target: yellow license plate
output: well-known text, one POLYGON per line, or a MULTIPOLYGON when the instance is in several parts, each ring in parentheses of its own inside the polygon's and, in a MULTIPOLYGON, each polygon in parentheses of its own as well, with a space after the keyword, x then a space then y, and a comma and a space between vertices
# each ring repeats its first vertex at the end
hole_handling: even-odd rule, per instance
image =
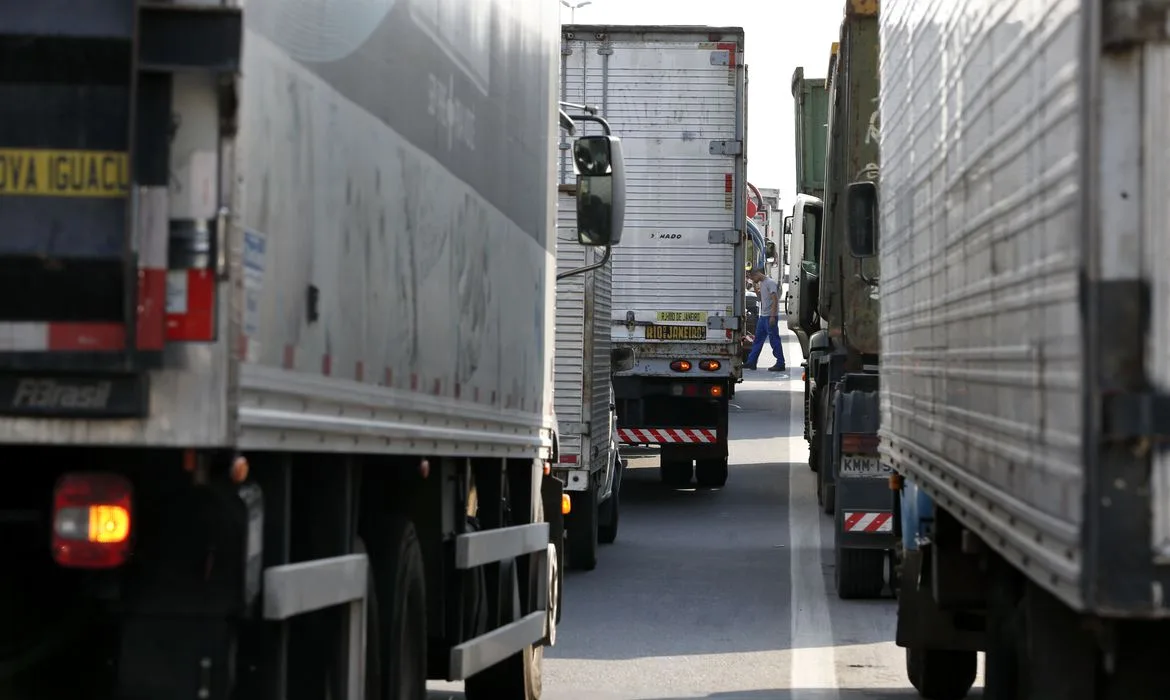
POLYGON ((675 325, 654 325, 646 327, 645 339, 652 340, 679 341, 696 341, 705 340, 707 336, 707 326, 675 325))

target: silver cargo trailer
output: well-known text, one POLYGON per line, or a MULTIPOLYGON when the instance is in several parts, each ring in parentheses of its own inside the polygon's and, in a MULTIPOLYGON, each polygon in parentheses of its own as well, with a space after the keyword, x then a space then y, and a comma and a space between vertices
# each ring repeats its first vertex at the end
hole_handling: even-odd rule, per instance
MULTIPOLYGON (((613 255, 612 342, 635 352, 635 367, 614 374, 621 444, 659 447, 664 479, 674 484, 689 483, 694 473, 701 485, 720 486, 727 480, 728 401, 743 370, 740 343, 744 325, 744 270, 747 187, 745 172, 747 79, 743 29, 693 26, 609 26, 565 25, 562 29, 561 99, 596 105, 625 143, 630 196, 622 249, 613 255)), ((569 164, 562 159, 562 177, 569 164)))
POLYGON ((901 584, 897 642, 907 648, 907 670, 925 698, 960 698, 974 678, 976 650, 987 651, 987 698, 1161 698, 1170 692, 1170 455, 1170 265, 1170 51, 1166 2, 1050 0, 1021 5, 1010 0, 988 1, 974 19, 961 4, 884 0, 881 17, 881 192, 866 184, 850 192, 852 211, 880 211, 880 231, 858 226, 854 254, 866 254, 878 243, 881 273, 881 449, 883 461, 901 474, 901 584))
POLYGON ((564 490, 572 496, 572 511, 565 516, 567 562, 570 568, 591 570, 596 567, 599 543, 613 543, 617 536, 620 501, 619 493, 624 464, 617 450, 612 382, 610 311, 612 303, 612 258, 599 250, 578 244, 575 185, 563 184, 559 187, 557 222, 557 276, 597 264, 591 271, 557 279, 554 367, 554 403, 558 426, 558 459, 552 471, 564 484, 564 490))
MULTIPOLYGON (((559 598, 558 551, 565 497, 547 465, 555 459, 552 379, 555 249, 557 7, 543 0, 351 3, 252 0, 244 2, 53 1, 0 4, 0 463, 5 466, 0 489, 0 687, 26 697, 410 699, 424 697, 426 679, 465 679, 468 698, 532 700, 540 696, 542 648, 553 641, 559 598)), ((622 204, 620 142, 597 135, 573 143, 597 167, 577 177, 590 245, 617 242, 622 204)))

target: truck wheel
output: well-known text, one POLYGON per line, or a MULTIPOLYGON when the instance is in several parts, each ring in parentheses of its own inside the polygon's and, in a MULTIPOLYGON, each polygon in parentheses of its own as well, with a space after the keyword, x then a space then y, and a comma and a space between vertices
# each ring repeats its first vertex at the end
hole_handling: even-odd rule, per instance
POLYGON ((616 468, 615 481, 611 496, 608 500, 601 504, 599 512, 598 540, 604 544, 613 544, 616 540, 620 517, 620 492, 622 479, 624 475, 625 462, 618 457, 616 468))
POLYGON ((830 393, 822 392, 819 409, 820 417, 820 428, 817 432, 817 439, 819 443, 818 458, 818 479, 819 499, 823 512, 830 515, 834 513, 836 504, 835 493, 835 484, 831 479, 835 471, 834 464, 835 454, 830 441, 832 437, 827 428, 828 424, 831 419, 830 393))
POLYGON ((962 650, 942 650, 907 647, 905 651, 907 677, 924 700, 961 700, 966 697, 974 683, 977 671, 977 652, 962 650))
POLYGON ((726 484, 728 477, 728 458, 721 459, 697 460, 695 472, 697 482, 700 486, 716 488, 722 487, 726 484))
POLYGON ((544 647, 539 645, 527 645, 519 652, 465 680, 464 697, 468 700, 540 700, 542 694, 543 652, 544 647))
POLYGON ((591 571, 596 568, 598 553, 599 523, 599 506, 597 502, 596 483, 591 475, 589 485, 585 491, 571 493, 572 508, 566 523, 568 546, 567 556, 570 568, 576 570, 591 571))
POLYGON ((660 476, 663 483, 672 487, 685 487, 691 482, 693 463, 688 460, 667 460, 663 459, 660 463, 660 476))
POLYGON ((372 515, 373 525, 364 534, 370 548, 370 564, 373 571, 373 580, 378 593, 376 601, 380 620, 377 642, 381 648, 382 664, 380 696, 382 700, 420 700, 426 697, 427 663, 427 644, 425 578, 421 548, 414 527, 408 519, 394 514, 372 515))

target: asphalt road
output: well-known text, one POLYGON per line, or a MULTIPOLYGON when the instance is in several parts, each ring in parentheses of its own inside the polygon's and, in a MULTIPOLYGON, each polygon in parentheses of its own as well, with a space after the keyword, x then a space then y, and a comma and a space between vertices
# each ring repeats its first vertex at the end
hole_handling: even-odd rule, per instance
MULTIPOLYGON (((760 370, 750 373, 733 398, 731 472, 727 486, 720 490, 670 490, 659 483, 656 457, 632 460, 623 485, 621 523, 617 543, 603 547, 596 571, 566 575, 563 616, 555 647, 545 651, 544 697, 548 700, 669 700, 691 698, 726 700, 892 700, 918 697, 905 679, 903 651, 892 643, 896 613, 892 600, 840 601, 833 591, 832 520, 818 509, 801 426, 802 398, 799 345, 789 336, 783 345, 791 370, 784 376, 760 370)), ((462 697, 457 684, 433 685, 432 700, 462 697)), ((767 349, 758 366, 772 365, 767 349)))

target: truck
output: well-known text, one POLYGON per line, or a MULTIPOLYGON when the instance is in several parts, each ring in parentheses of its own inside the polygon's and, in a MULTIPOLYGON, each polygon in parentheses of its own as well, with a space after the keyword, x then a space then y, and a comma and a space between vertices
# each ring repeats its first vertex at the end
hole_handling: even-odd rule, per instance
MULTIPOLYGON (((805 269, 814 279, 817 274, 825 184, 825 151, 827 142, 828 98, 824 79, 806 79, 804 67, 796 67, 791 82, 791 93, 794 101, 796 193, 788 221, 788 232, 790 236, 788 285, 785 297, 785 309, 788 327, 798 339, 803 357, 807 362, 810 335, 820 329, 817 317, 804 318, 799 314, 800 284, 805 269)), ((832 57, 836 55, 837 43, 833 43, 832 57)), ((807 399, 807 371, 805 382, 807 399)))
MULTIPOLYGON (((558 424, 558 461, 552 465, 553 475, 560 480, 571 497, 572 510, 565 518, 567 564, 570 569, 592 571, 598 563, 599 544, 612 544, 617 538, 620 513, 620 489, 626 463, 619 453, 616 435, 616 412, 612 384, 612 369, 616 365, 611 340, 612 256, 593 247, 580 246, 578 238, 575 182, 558 185, 557 264, 554 372, 554 403, 558 424)), ((560 170, 567 175, 574 173, 571 167, 560 170)), ((570 145, 567 135, 563 142, 570 145)))
MULTIPOLYGON (((3 99, 0 106, 0 458, 6 469, 0 496, 0 683, 5 697, 228 698, 324 698, 418 700, 428 679, 465 680, 468 698, 534 700, 540 696, 543 648, 555 641, 560 594, 563 517, 572 504, 548 466, 559 456, 552 400, 557 124, 557 9, 542 0, 494 0, 453 7, 425 1, 395 3, 167 2, 53 0, 34 9, 0 4, 3 99)), ((580 244, 605 247, 620 240, 625 191, 620 140, 600 133, 574 141, 580 244)))
POLYGON ((612 341, 615 347, 634 351, 634 367, 613 373, 621 448, 658 448, 662 481, 675 487, 691 483, 693 477, 701 487, 723 487, 728 477, 728 402, 742 373, 741 338, 744 329, 747 85, 743 29, 699 26, 618 26, 570 24, 562 28, 561 100, 593 103, 623 137, 631 195, 622 246, 613 261, 612 341))
POLYGON ((809 409, 806 414, 810 465, 817 475, 817 497, 825 513, 834 516, 835 590, 842 599, 871 598, 883 596, 896 543, 893 519, 896 498, 888 486, 888 469, 878 461, 878 405, 880 340, 877 321, 879 306, 879 272, 876 258, 852 256, 847 237, 856 214, 845 206, 850 183, 877 180, 879 156, 878 68, 879 48, 878 25, 879 3, 875 0, 846 0, 837 51, 831 58, 826 84, 828 99, 824 215, 817 269, 801 269, 800 315, 805 318, 819 317, 821 328, 810 335, 807 368, 809 409))
POLYGON ((897 473, 900 538, 896 642, 905 649, 907 675, 922 697, 942 700, 962 698, 974 681, 978 651, 986 654, 984 695, 989 698, 1164 698, 1170 685, 1166 654, 1170 639, 1170 459, 1167 455, 1170 372, 1170 224, 1166 151, 1170 146, 1170 61, 1165 2, 1040 2, 1026 16, 1013 12, 1010 0, 992 0, 978 26, 964 26, 957 7, 885 0, 881 22, 882 175, 880 185, 862 180, 850 189, 852 254, 878 259, 884 279, 879 327, 886 364, 881 383, 881 459, 897 473))

